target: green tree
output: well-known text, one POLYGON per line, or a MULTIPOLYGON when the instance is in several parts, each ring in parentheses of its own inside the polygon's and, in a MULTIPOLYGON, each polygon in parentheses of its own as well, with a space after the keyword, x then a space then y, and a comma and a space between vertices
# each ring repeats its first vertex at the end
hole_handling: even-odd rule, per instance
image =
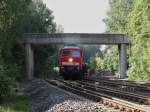
POLYGON ((16 63, 17 57, 15 60, 15 57, 13 55, 13 50, 15 43, 16 39, 19 35, 17 27, 17 24, 18 26, 20 22, 21 23, 22 18, 25 12, 26 7, 29 3, 31 1, 27 0, 25 1, 19 0, 1 0, 0 3, 0 70, 1 68, 0 73, 0 97, 3 96, 4 96, 10 93, 11 89, 14 84, 16 77, 18 77, 19 72, 21 73, 19 68, 20 68, 16 63))
MULTIPOLYGON (((128 22, 128 18, 127 18, 129 14, 132 9, 133 4, 133 0, 109 0, 110 8, 108 12, 107 11, 107 16, 105 20, 104 18, 104 21, 106 25, 106 32, 109 33, 122 33, 126 34, 126 30, 124 29, 127 27, 125 27, 128 22)), ((108 69, 115 73, 116 72, 118 72, 118 47, 110 45, 109 46, 108 45, 105 53, 104 51, 104 68, 107 69, 108 69), (109 52, 106 51, 111 51, 109 52)))
MULTIPOLYGON (((47 8, 45 4, 43 4, 42 0, 1 0, 0 3, 0 99, 2 95, 3 96, 4 96, 10 93, 12 89, 12 86, 15 86, 18 81, 24 80, 23 74, 25 73, 24 70, 24 46, 20 45, 16 43, 16 39, 22 37, 24 33, 55 33, 56 31, 56 24, 57 23, 53 22, 54 18, 51 10, 47 8)), ((45 46, 37 48, 36 47, 37 46, 32 46, 35 47, 36 56, 42 56, 38 58, 40 63, 41 62, 43 63, 41 64, 37 62, 35 66, 41 66, 46 67, 47 63, 48 57, 54 53, 55 46, 45 46), (43 54, 44 56, 46 54, 47 56, 42 58, 43 54)), ((42 68, 39 70, 42 71, 42 68)))
POLYGON ((129 24, 128 22, 126 30, 129 36, 132 43, 132 47, 131 48, 132 54, 129 60, 130 64, 130 68, 129 68, 128 72, 127 72, 130 79, 143 80, 150 80, 150 1, 148 0, 135 0, 133 9, 128 18, 129 24))
POLYGON ((111 9, 107 12, 107 16, 105 20, 104 18, 104 21, 106 25, 106 32, 111 33, 125 33, 125 28, 126 24, 128 21, 127 19, 128 15, 130 12, 132 8, 133 0, 109 0, 110 8, 111 9))
MULTIPOLYGON (((45 4, 43 4, 42 0, 34 0, 29 6, 27 16, 24 20, 24 29, 26 29, 25 33, 55 33, 56 31, 56 23, 52 20, 54 20, 54 15, 53 17, 52 12, 51 10, 47 8, 45 4), (28 23, 30 24, 25 24, 28 23)), ((53 46, 47 45, 49 46, 33 46, 34 48, 35 66, 35 75, 38 76, 43 76, 49 74, 53 67, 50 67, 50 65, 49 66, 48 61, 49 57, 52 57, 56 53, 58 48, 54 45, 53 46)), ((50 63, 52 64, 51 66, 54 66, 54 62, 50 63)))
MULTIPOLYGON (((110 0, 110 10, 108 11, 107 18, 104 20, 107 26, 107 30, 106 31, 110 33, 124 33, 128 36, 131 43, 131 51, 132 53, 129 59, 129 68, 127 74, 129 78, 129 79, 136 80, 150 80, 150 61, 149 63, 150 57, 150 32, 150 1, 148 0, 110 0)), ((116 52, 113 56, 111 53, 109 57, 117 57, 116 52)), ((115 49, 110 49, 113 50, 115 49)), ((107 56, 106 59, 107 61, 107 56)))

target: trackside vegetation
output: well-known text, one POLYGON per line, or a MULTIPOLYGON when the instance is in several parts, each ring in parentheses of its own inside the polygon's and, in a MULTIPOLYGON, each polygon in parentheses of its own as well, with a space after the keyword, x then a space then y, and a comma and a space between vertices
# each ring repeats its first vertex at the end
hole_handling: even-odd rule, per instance
MULTIPOLYGON (((17 38, 22 38, 24 33, 51 33, 62 32, 63 28, 59 25, 58 27, 54 21, 54 16, 52 15, 52 11, 46 7, 42 0, 1 0, 0 3, 0 111, 7 110, 14 110, 11 108, 23 108, 22 111, 17 110, 19 111, 18 112, 26 111, 24 109, 25 100, 21 101, 22 97, 24 100, 24 95, 20 96, 19 96, 14 92, 14 88, 18 88, 18 87, 22 81, 23 83, 25 79, 25 62, 24 45, 17 44, 16 41, 17 38), (10 97, 10 100, 12 95, 16 96, 16 103, 12 102, 14 104, 9 104, 8 102, 4 102, 7 100, 7 97, 10 97), (7 104, 9 105, 5 105, 5 103, 7 104)), ((57 50, 57 46, 33 46, 35 50, 35 65, 36 67, 35 72, 38 76, 40 75, 53 73, 53 67, 55 62, 54 61, 55 55, 54 55, 57 50)), ((12 112, 14 111, 9 111, 12 112)))
MULTIPOLYGON (((122 33, 127 35, 128 36, 131 43, 127 49, 128 49, 127 53, 128 53, 127 57, 128 61, 128 65, 127 78, 131 80, 148 81, 150 81, 150 1, 148 0, 109 0, 110 8, 107 13, 107 17, 104 20, 105 23, 107 28, 106 29, 106 33, 122 33)), ((119 49, 115 46, 107 46, 107 47, 103 53, 103 56, 96 57, 95 59, 97 63, 95 64, 98 64, 96 69, 108 69, 114 72, 117 72, 118 68, 118 53, 117 49, 119 49)))
POLYGON ((5 99, 5 102, 4 100, 3 104, 0 105, 0 112, 27 112, 28 110, 27 109, 28 103, 27 98, 24 94, 20 93, 18 94, 12 95, 5 99))

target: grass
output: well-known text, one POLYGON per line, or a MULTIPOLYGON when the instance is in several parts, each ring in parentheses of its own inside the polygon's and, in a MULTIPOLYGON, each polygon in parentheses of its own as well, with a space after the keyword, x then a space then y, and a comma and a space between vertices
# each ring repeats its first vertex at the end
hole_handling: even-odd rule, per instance
POLYGON ((20 93, 18 94, 19 93, 16 94, 11 96, 7 98, 6 98, 5 102, 2 103, 4 104, 0 104, 0 112, 27 112, 27 98, 24 94, 20 93))

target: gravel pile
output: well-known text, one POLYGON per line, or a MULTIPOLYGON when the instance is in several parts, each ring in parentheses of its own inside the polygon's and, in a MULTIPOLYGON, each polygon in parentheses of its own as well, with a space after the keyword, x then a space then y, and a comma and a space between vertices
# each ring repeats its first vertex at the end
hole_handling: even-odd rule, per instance
POLYGON ((78 96, 54 87, 55 86, 50 86, 47 82, 43 80, 37 79, 38 80, 34 80, 24 87, 24 92, 28 95, 29 101, 28 111, 31 112, 116 112, 115 110, 111 110, 111 111, 107 109, 98 103, 97 103, 90 101, 78 96))
POLYGON ((107 110, 109 109, 105 107, 104 107, 98 103, 96 103, 89 101, 76 101, 69 100, 65 101, 59 104, 57 104, 48 110, 48 112, 119 112, 117 111, 116 111, 112 109, 107 110))

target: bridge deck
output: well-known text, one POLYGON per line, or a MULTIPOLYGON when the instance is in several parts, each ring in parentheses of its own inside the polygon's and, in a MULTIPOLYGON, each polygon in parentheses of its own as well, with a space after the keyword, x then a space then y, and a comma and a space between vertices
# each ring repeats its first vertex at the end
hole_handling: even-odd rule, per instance
POLYGON ((36 34, 32 33, 33 34, 24 34, 24 38, 17 40, 21 43, 25 43, 38 44, 62 44, 66 43, 75 44, 73 43, 80 44, 129 44, 129 42, 126 36, 122 34, 102 34, 86 33, 67 33, 57 34, 53 34, 39 33, 41 34, 35 33, 36 34))

